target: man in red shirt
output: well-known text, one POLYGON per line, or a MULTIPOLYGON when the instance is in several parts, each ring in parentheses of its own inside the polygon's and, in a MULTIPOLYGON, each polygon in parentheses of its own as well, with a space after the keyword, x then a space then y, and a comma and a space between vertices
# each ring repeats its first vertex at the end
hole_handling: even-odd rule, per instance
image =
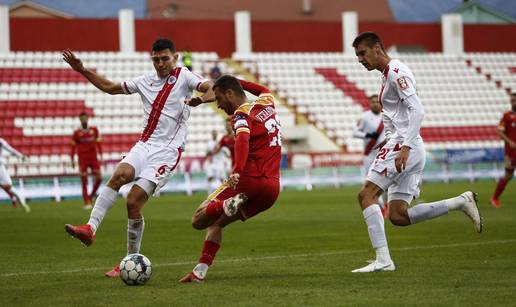
POLYGON ((72 145, 71 155, 72 167, 75 168, 75 164, 74 157, 77 150, 82 187, 82 192, 84 203, 84 209, 91 209, 91 201, 99 187, 102 181, 99 161, 102 153, 99 133, 97 127, 88 127, 88 114, 84 112, 79 115, 81 127, 74 131, 72 145), (91 174, 95 176, 95 180, 91 194, 88 194, 87 188, 88 178, 88 168, 91 170, 91 174))
POLYGON ((516 93, 511 93, 511 104, 512 110, 505 112, 501 120, 497 129, 497 133, 505 143, 505 176, 499 179, 497 186, 493 195, 490 200, 492 207, 499 208, 501 204, 499 198, 509 181, 513 178, 513 174, 516 167, 516 93))
POLYGON ((281 129, 275 109, 274 99, 269 90, 257 84, 237 79, 228 75, 224 75, 217 80, 213 87, 217 100, 217 106, 231 116, 232 127, 235 133, 234 156, 234 163, 233 170, 228 179, 199 206, 192 219, 192 226, 199 230, 206 229, 207 231, 199 262, 192 271, 182 278, 179 282, 203 282, 209 267, 212 263, 220 246, 222 239, 222 231, 224 227, 238 220, 244 221, 268 209, 275 203, 280 191, 279 173, 281 156, 281 129), (259 97, 252 103, 246 102, 245 90, 259 97))

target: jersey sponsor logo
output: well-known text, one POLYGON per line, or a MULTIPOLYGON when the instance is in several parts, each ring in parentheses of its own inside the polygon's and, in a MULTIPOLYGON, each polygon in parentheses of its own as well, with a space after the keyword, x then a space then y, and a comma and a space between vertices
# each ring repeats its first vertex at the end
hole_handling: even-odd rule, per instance
POLYGON ((170 76, 167 81, 168 84, 174 84, 177 80, 178 79, 174 76, 170 76))
POLYGON ((243 127, 248 127, 248 124, 246 120, 244 119, 241 119, 237 120, 234 124, 234 129, 237 129, 243 127))
POLYGON ((401 90, 405 90, 405 89, 409 88, 409 85, 405 78, 406 77, 401 77, 396 80, 401 90))

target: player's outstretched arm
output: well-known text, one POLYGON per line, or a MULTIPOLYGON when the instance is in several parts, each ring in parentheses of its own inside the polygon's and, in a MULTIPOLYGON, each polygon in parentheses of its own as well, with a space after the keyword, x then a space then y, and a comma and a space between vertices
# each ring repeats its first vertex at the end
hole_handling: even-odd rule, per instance
POLYGON ((63 60, 69 64, 73 70, 77 71, 87 79, 91 83, 99 89, 104 92, 112 95, 115 94, 124 94, 121 84, 113 82, 99 75, 93 71, 85 68, 81 60, 75 56, 75 54, 69 49, 62 51, 63 60))
POLYGON ((213 87, 214 83, 211 81, 204 81, 199 87, 199 91, 205 94, 203 94, 203 95, 191 98, 191 99, 185 101, 186 104, 192 107, 195 107, 201 104, 205 103, 209 103, 215 101, 216 99, 215 92, 214 94, 213 87))
POLYGON ((270 90, 267 88, 259 84, 240 79, 239 80, 239 81, 241 85, 244 90, 249 92, 256 96, 260 96, 262 94, 270 93, 270 90))

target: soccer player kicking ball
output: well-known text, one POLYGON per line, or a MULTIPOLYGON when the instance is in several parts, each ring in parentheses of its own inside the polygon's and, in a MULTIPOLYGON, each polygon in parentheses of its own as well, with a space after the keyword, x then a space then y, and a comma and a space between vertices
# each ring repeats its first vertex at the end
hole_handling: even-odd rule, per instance
POLYGON ((199 261, 195 268, 179 281, 183 283, 204 281, 209 267, 213 262, 222 240, 222 232, 224 227, 238 220, 244 221, 270 208, 277 199, 280 190, 279 173, 281 154, 281 135, 280 126, 274 104, 274 99, 268 89, 256 84, 237 79, 231 76, 225 75, 218 79, 213 87, 217 100, 217 106, 231 116, 232 124, 235 134, 234 150, 235 158, 233 170, 228 179, 199 206, 192 219, 192 226, 196 229, 201 230, 206 229, 206 235, 199 261), (252 103, 246 102, 245 90, 259 97, 252 103))
MULTIPOLYGON (((172 41, 168 39, 158 39, 152 45, 151 58, 155 71, 120 83, 115 83, 84 67, 81 61, 69 50, 63 52, 63 59, 76 71, 80 73, 91 83, 104 92, 111 94, 129 94, 138 93, 142 99, 144 114, 144 129, 140 138, 127 155, 117 166, 106 186, 98 196, 87 224, 77 226, 66 224, 64 230, 87 246, 92 244, 97 230, 108 211, 116 201, 120 187, 130 182, 134 183, 127 197, 128 222, 127 227, 127 254, 139 253, 145 224, 141 211, 150 196, 165 185, 179 162, 186 138, 187 122, 191 109, 184 101, 213 101, 215 97, 211 89, 213 82, 204 80, 184 67, 175 67, 179 56, 172 41), (194 89, 206 93, 200 97, 190 98, 194 89)), ((119 276, 120 270, 117 264, 106 276, 111 277, 119 276)))
POLYGON ((390 256, 384 226, 384 221, 378 202, 378 196, 388 189, 389 218, 394 225, 406 226, 444 215, 451 211, 462 211, 473 222, 475 231, 479 233, 482 231, 482 221, 477 207, 476 194, 470 191, 465 192, 456 197, 431 203, 422 203, 409 208, 411 201, 419 195, 419 187, 425 163, 425 150, 423 141, 419 133, 424 113, 422 105, 417 95, 415 79, 409 68, 398 60, 392 59, 386 54, 382 41, 377 34, 370 32, 365 32, 356 37, 353 43, 358 60, 368 71, 377 70, 383 73, 379 101, 383 108, 382 115, 385 128, 386 140, 383 144, 379 144, 381 148, 369 171, 364 185, 358 195, 358 199, 361 206, 371 242, 376 252, 376 259, 370 265, 351 271, 355 273, 362 273, 382 271, 395 271, 395 265, 390 256))
POLYGON ((513 174, 516 167, 516 93, 511 93, 511 106, 512 110, 505 112, 501 120, 497 129, 497 133, 504 142, 505 144, 505 176, 499 179, 494 193, 490 200, 491 205, 498 209, 501 205, 499 198, 509 181, 513 178, 513 174))

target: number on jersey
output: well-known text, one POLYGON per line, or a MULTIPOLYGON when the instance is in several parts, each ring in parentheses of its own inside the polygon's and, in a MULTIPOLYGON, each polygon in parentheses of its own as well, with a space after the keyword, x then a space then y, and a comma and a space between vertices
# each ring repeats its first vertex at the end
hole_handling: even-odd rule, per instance
POLYGON ((281 126, 276 117, 276 115, 274 115, 265 122, 264 124, 267 130, 269 135, 272 135, 272 138, 269 144, 270 147, 278 146, 282 146, 281 139, 281 126))

